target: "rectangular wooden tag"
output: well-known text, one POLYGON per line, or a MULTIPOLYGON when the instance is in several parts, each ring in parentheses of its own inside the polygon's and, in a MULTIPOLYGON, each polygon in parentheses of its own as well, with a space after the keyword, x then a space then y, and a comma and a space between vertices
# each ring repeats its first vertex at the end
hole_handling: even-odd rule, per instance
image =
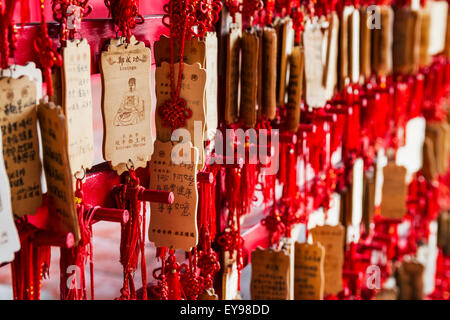
MULTIPOLYGON (((206 55, 206 41, 202 40, 197 37, 192 37, 194 38, 185 41, 183 60, 183 62, 187 64, 191 64, 200 63, 202 67, 205 67, 206 55)), ((154 50, 155 62, 158 67, 164 62, 170 63, 170 38, 165 35, 161 35, 158 41, 155 42, 154 46, 154 50)), ((173 45, 174 61, 175 63, 180 61, 180 49, 178 40, 174 39, 173 41, 173 45)))
POLYGON ((67 122, 68 136, 68 144, 69 160, 73 175, 78 172, 82 174, 83 170, 91 169, 94 160, 93 121, 90 63, 91 65, 90 47, 86 39, 78 40, 72 40, 66 41, 66 47, 62 47, 63 63, 63 109, 67 122))
POLYGON ((414 261, 404 261, 399 268, 397 273, 397 277, 399 289, 399 300, 422 300, 424 294, 423 273, 425 268, 421 263, 414 261))
POLYGON ((354 6, 345 6, 342 11, 340 15, 340 22, 339 45, 339 57, 338 72, 339 76, 338 78, 338 82, 339 90, 343 88, 347 80, 350 76, 349 49, 349 20, 354 9, 354 6))
POLYGON ((198 150, 189 142, 174 144, 170 141, 164 142, 157 140, 155 142, 155 149, 150 164, 150 190, 172 191, 174 194, 174 202, 171 204, 150 203, 151 215, 149 229, 149 240, 155 243, 156 247, 164 246, 168 248, 190 251, 192 247, 196 246, 198 241, 197 222, 197 205, 198 201, 197 180, 198 150), (176 160, 183 161, 177 164, 176 160))
MULTIPOLYGON (((205 102, 205 88, 207 77, 207 71, 201 67, 199 63, 191 65, 184 64, 183 67, 182 83, 180 93, 180 97, 186 101, 186 105, 192 112, 192 116, 186 120, 186 124, 182 128, 186 129, 190 136, 190 140, 199 152, 198 165, 200 170, 203 165, 204 153, 203 145, 205 126, 205 110, 204 106, 205 102)), ((157 67, 155 76, 156 86, 157 111, 155 117, 157 139, 164 142, 171 141, 172 129, 163 125, 162 120, 158 113, 158 108, 171 98, 170 83, 170 64, 164 61, 161 66, 157 67)), ((177 62, 174 66, 175 79, 178 79, 179 65, 177 62)))
POLYGON ((393 69, 395 73, 411 73, 415 68, 414 63, 418 53, 419 47, 417 46, 420 39, 420 29, 419 16, 417 12, 410 9, 411 8, 396 8, 394 16, 393 47, 392 46, 393 58, 393 69))
POLYGON ((259 39, 255 32, 248 31, 244 31, 241 42, 242 52, 241 90, 240 113, 240 117, 245 125, 252 128, 256 125, 257 106, 257 95, 258 63, 259 39))
POLYGON ((350 78, 353 83, 358 83, 359 81, 360 70, 359 69, 359 63, 360 57, 359 59, 360 39, 360 19, 359 10, 354 9, 349 19, 348 24, 349 29, 348 33, 349 39, 349 72, 350 78))
POLYGON ((320 244, 295 243, 295 269, 294 292, 294 300, 322 300, 324 291, 324 267, 325 251, 324 247, 320 244))
POLYGON ((135 168, 145 167, 153 152, 153 143, 151 123, 151 98, 150 89, 151 53, 143 42, 138 42, 133 38, 130 43, 117 44, 111 43, 101 55, 101 70, 103 87, 102 98, 102 106, 104 129, 103 151, 105 160, 109 161, 114 169, 120 174, 126 170, 125 164, 131 160, 135 168))
POLYGON ((278 82, 277 83, 277 101, 280 106, 285 104, 286 95, 286 91, 288 68, 288 60, 293 48, 294 44, 294 38, 295 34, 292 25, 293 23, 290 17, 284 17, 280 22, 280 35, 279 44, 280 42, 278 61, 278 67, 277 69, 279 73, 277 75, 278 82))
POLYGON ((407 192, 406 177, 407 169, 402 166, 398 166, 393 162, 389 162, 383 169, 383 179, 381 207, 381 215, 386 218, 400 219, 406 214, 406 202, 407 192))
POLYGON ((373 40, 372 57, 372 68, 378 76, 386 76, 392 73, 393 63, 392 51, 394 23, 394 13, 391 7, 386 5, 377 6, 377 13, 379 13, 380 23, 380 28, 375 28, 371 31, 373 40))
POLYGON ((218 124, 218 102, 217 98, 218 86, 218 63, 217 59, 218 55, 218 40, 215 32, 208 32, 204 38, 206 55, 205 62, 206 75, 205 94, 205 105, 206 127, 206 134, 204 138, 211 141, 215 139, 216 131, 218 124))
POLYGON ((421 169, 423 174, 427 180, 432 181, 437 177, 437 162, 435 156, 433 142, 431 138, 429 137, 425 137, 423 147, 423 160, 422 169, 421 169))
POLYGON ((74 191, 72 181, 72 173, 69 160, 67 142, 67 122, 60 106, 53 105, 53 102, 46 102, 42 100, 38 107, 38 113, 41 135, 42 138, 44 167, 50 200, 50 213, 57 213, 52 219, 52 224, 57 232, 73 232, 76 244, 80 238, 80 232, 78 222, 78 218, 75 206, 74 191))
POLYGON ((371 75, 371 45, 372 29, 369 28, 368 24, 369 14, 367 6, 360 6, 360 16, 361 20, 360 27, 360 73, 365 79, 369 79, 371 75))
POLYGON ((231 28, 228 36, 227 37, 227 47, 226 70, 226 76, 225 113, 225 123, 230 124, 236 122, 238 118, 238 97, 239 89, 240 67, 240 48, 241 30, 238 28, 231 28))
POLYGON ((430 34, 431 16, 429 11, 425 9, 419 9, 420 29, 420 35, 419 58, 419 63, 421 67, 428 66, 430 62, 431 58, 428 51, 430 44, 430 34))
POLYGON ((303 49, 299 46, 295 46, 290 57, 290 74, 288 90, 288 99, 287 110, 286 125, 286 129, 292 132, 297 132, 300 120, 301 103, 301 99, 303 91, 303 80, 304 62, 303 49))
POLYGON ((263 86, 262 95, 262 112, 264 116, 271 120, 275 119, 276 113, 276 92, 277 70, 277 34, 275 29, 271 27, 265 27, 263 31, 262 54, 263 58, 262 67, 262 88, 263 86))
POLYGON ((435 55, 442 52, 445 47, 446 27, 447 17, 449 6, 447 1, 431 1, 427 2, 427 6, 429 9, 431 18, 430 21, 430 43, 428 51, 429 55, 435 55))
MULTIPOLYGON (((13 217, 11 203, 11 198, 10 187, 8 178, 4 163, 3 154, 4 153, 0 152, 0 191, 1 189, 0 198, 0 265, 6 262, 11 262, 14 258, 14 253, 20 249, 20 241, 13 217)), ((2 134, 0 130, 0 150, 3 150, 2 141, 2 134)))
POLYGON ((319 243, 325 248, 325 253, 324 270, 325 278, 324 293, 325 295, 330 294, 337 295, 342 289, 342 271, 344 259, 344 239, 345 241, 344 227, 340 225, 333 226, 325 225, 316 227, 311 230, 310 229, 314 245, 319 243))
POLYGON ((250 287, 252 300, 290 300, 290 285, 289 281, 290 263, 290 257, 284 250, 277 251, 270 249, 263 249, 259 247, 252 252, 251 262, 252 260, 252 274, 250 287))
POLYGON ((330 100, 333 97, 337 83, 337 68, 338 50, 339 28, 339 18, 336 12, 332 12, 329 17, 329 23, 327 37, 327 45, 326 58, 323 76, 323 85, 325 88, 326 92, 325 96, 326 100, 330 100))
POLYGON ((41 204, 42 200, 41 187, 41 164, 39 156, 39 146, 37 128, 36 97, 36 85, 27 75, 16 79, 12 78, 0 78, 0 123, 2 134, 4 164, 8 175, 10 185, 12 209, 15 216, 21 217, 27 214, 35 215, 37 209, 41 204))

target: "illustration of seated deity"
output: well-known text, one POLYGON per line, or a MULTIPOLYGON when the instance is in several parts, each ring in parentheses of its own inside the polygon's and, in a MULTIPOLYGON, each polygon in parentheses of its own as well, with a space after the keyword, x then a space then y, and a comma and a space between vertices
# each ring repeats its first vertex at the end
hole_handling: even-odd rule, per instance
POLYGON ((114 121, 114 126, 125 126, 134 125, 139 123, 143 121, 145 116, 144 109, 144 101, 142 101, 136 93, 136 79, 131 77, 128 81, 129 89, 125 94, 122 99, 120 106, 115 116, 114 121))

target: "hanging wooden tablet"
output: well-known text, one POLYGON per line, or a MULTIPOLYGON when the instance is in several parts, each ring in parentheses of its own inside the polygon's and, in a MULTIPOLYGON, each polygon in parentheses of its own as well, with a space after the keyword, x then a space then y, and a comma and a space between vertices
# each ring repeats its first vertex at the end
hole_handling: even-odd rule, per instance
POLYGON ((263 30, 259 28, 255 28, 256 34, 258 38, 258 43, 259 43, 257 55, 257 106, 257 110, 256 114, 257 119, 261 119, 262 115, 262 110, 263 82, 262 84, 263 78, 262 72, 263 64, 263 30))
POLYGON ((364 180, 363 203, 363 219, 364 225, 366 232, 370 230, 370 225, 372 221, 374 215, 375 207, 375 189, 376 179, 374 174, 375 170, 372 172, 366 172, 364 176, 364 180))
POLYGON ((349 59, 349 41, 349 20, 354 9, 354 6, 344 6, 340 15, 340 20, 339 43, 339 50, 338 57, 339 55, 338 72, 338 83, 339 89, 343 89, 346 83, 347 79, 351 76, 350 72, 349 59))
POLYGON ((324 70, 323 61, 323 46, 324 36, 320 27, 320 24, 316 21, 312 23, 309 19, 305 25, 305 29, 303 33, 304 59, 305 73, 305 100, 309 107, 324 107, 326 100, 325 89, 323 85, 323 74, 324 70))
POLYGON ((450 212, 446 211, 443 211, 438 217, 438 240, 437 244, 441 249, 442 247, 443 252, 446 256, 450 254, 450 212))
POLYGON ((344 227, 340 225, 333 226, 325 225, 316 227, 314 229, 310 230, 314 245, 319 243, 325 248, 325 253, 324 270, 325 278, 324 293, 325 295, 330 294, 337 295, 342 289, 342 271, 344 259, 344 239, 345 241, 344 227))
POLYGON ((406 212, 407 187, 406 182, 406 177, 407 169, 402 166, 398 166, 393 162, 389 162, 383 169, 383 180, 381 206, 381 215, 386 218, 397 219, 403 218, 406 212))
POLYGON ((218 99, 217 95, 218 89, 218 64, 217 60, 218 54, 218 40, 215 32, 208 32, 204 38, 206 54, 205 62, 206 76, 205 92, 206 96, 205 108, 206 122, 206 134, 204 138, 211 141, 215 139, 216 131, 218 124, 218 99))
POLYGON ((372 30, 369 26, 369 18, 372 13, 369 11, 367 6, 360 6, 360 20, 361 18, 360 25, 360 72, 364 79, 369 79, 371 75, 371 42, 372 30))
POLYGON ((250 288, 252 300, 290 300, 290 284, 289 280, 290 266, 290 259, 289 254, 282 250, 277 251, 272 249, 263 249, 259 247, 252 252, 251 262, 252 260, 252 272, 250 288))
POLYGON ((288 91, 287 115, 286 120, 286 130, 293 132, 297 132, 300 120, 301 99, 303 91, 304 61, 303 49, 299 46, 295 46, 290 57, 290 71, 288 91))
MULTIPOLYGON (((186 101, 186 106, 192 110, 192 117, 186 119, 186 125, 180 129, 186 129, 190 136, 190 140, 197 149, 199 158, 197 162, 200 170, 203 166, 204 152, 203 146, 205 126, 205 89, 207 74, 205 69, 201 68, 199 62, 192 65, 183 64, 182 83, 180 93, 180 97, 186 101)), ((161 66, 156 68, 156 73, 155 77, 156 83, 156 90, 157 108, 162 105, 171 98, 170 71, 170 64, 164 61, 161 66)), ((156 131, 157 139, 164 142, 171 141, 172 132, 172 128, 163 126, 161 118, 157 111, 155 116, 156 131)), ((179 65, 177 62, 174 66, 174 78, 178 79, 179 65)))
POLYGON ((294 38, 295 34, 292 25, 293 23, 290 17, 286 17, 280 20, 280 26, 279 47, 278 62, 277 62, 279 74, 277 74, 277 101, 280 106, 285 104, 286 95, 287 75, 288 62, 288 58, 292 51, 294 44, 294 38))
POLYGON ((429 55, 435 55, 442 52, 445 47, 445 43, 447 20, 448 9, 449 7, 447 1, 441 1, 431 1, 427 2, 427 7, 429 10, 431 18, 430 19, 430 44, 428 50, 429 55))
POLYGON ((437 173, 439 174, 444 173, 443 159, 444 157, 444 149, 443 147, 445 143, 445 134, 442 129, 439 122, 428 122, 426 126, 425 137, 430 138, 433 144, 434 157, 436 166, 437 173))
POLYGON ((74 191, 72 181, 72 173, 69 160, 67 142, 67 122, 60 106, 56 106, 53 102, 47 102, 42 100, 38 107, 38 113, 43 149, 43 155, 45 174, 48 187, 48 194, 50 198, 49 214, 57 213, 52 219, 52 226, 55 232, 73 232, 76 244, 80 238, 80 233, 77 214, 75 206, 74 191))
POLYGON ((294 300, 322 300, 324 291, 324 266, 325 252, 324 247, 320 244, 295 243, 295 267, 294 290, 294 300))
POLYGON ((440 173, 445 174, 448 170, 449 166, 450 148, 450 126, 448 122, 446 121, 441 121, 439 124, 442 133, 442 137, 441 148, 442 149, 440 161, 440 165, 442 172, 440 173))
POLYGON ((227 53, 226 60, 226 70, 225 81, 226 85, 225 92, 225 123, 230 124, 236 122, 238 118, 238 101, 240 70, 240 49, 241 29, 237 28, 231 28, 229 34, 227 35, 226 46, 227 53))
POLYGON ((406 7, 395 8, 394 18, 393 35, 394 34, 392 51, 393 59, 393 71, 396 73, 403 73, 407 74, 412 72, 416 67, 416 62, 418 63, 419 46, 420 36, 420 18, 418 12, 406 7))
POLYGON ((18 64, 11 65, 6 69, 2 69, 0 72, 1 77, 19 78, 22 76, 27 76, 35 83, 36 87, 36 105, 42 97, 42 83, 43 79, 41 70, 38 68, 36 68, 36 64, 33 62, 28 62, 24 65, 16 65, 18 64))
MULTIPOLYGON (((200 63, 205 68, 206 52, 206 41, 202 40, 197 37, 192 37, 194 38, 185 41, 183 60, 183 62, 187 64, 191 64, 200 63)), ((170 38, 165 35, 161 35, 158 41, 154 42, 154 50, 155 62, 158 67, 164 62, 170 63, 170 38)), ((173 39, 173 43, 174 63, 175 63, 180 61, 179 52, 180 49, 178 40, 173 39)))
POLYGON ((429 11, 425 9, 419 9, 420 23, 420 34, 419 57, 419 65, 422 67, 428 66, 431 60, 429 53, 430 39, 430 34, 431 16, 429 11))
POLYGON ((263 89, 262 92, 262 112, 264 116, 271 120, 275 119, 276 113, 276 92, 277 70, 277 34, 274 28, 270 27, 265 27, 263 30, 262 55, 262 85, 263 89))
POLYGON ((359 65, 360 33, 360 19, 359 10, 354 9, 349 19, 348 24, 349 32, 348 30, 349 44, 349 74, 350 78, 353 83, 358 83, 360 74, 359 65))
MULTIPOLYGON (((4 153, 0 152, 0 191, 1 189, 0 198, 0 265, 6 262, 11 262, 14 258, 14 253, 20 249, 20 240, 13 217, 11 203, 11 198, 10 187, 8 178, 4 163, 3 154, 4 153)), ((0 131, 0 150, 3 150, 2 143, 2 131, 0 131)))
POLYGON ((435 156, 433 142, 431 138, 427 137, 424 139, 423 148, 423 160, 422 169, 421 169, 423 174, 428 181, 433 181, 437 176, 437 171, 436 166, 437 164, 435 156))
POLYGON ((190 251, 192 247, 196 246, 198 241, 197 218, 197 205, 198 201, 197 180, 198 150, 192 146, 191 142, 180 143, 164 142, 157 140, 155 142, 155 149, 150 164, 150 189, 154 190, 171 191, 174 193, 174 202, 171 204, 151 203, 151 215, 149 229, 149 240, 155 243, 156 247, 165 247, 175 249, 182 249, 186 251, 190 251), (179 164, 177 161, 183 161, 179 164))
POLYGON ((2 132, 3 148, 3 158, 10 184, 12 209, 15 216, 21 217, 27 214, 33 215, 41 204, 42 200, 41 187, 41 164, 39 156, 39 146, 37 128, 36 99, 36 84, 27 76, 23 76, 17 79, 11 78, 0 78, 0 123, 2 132))
POLYGON ((323 75, 323 85, 325 88, 325 96, 326 100, 330 100, 333 97, 337 83, 337 66, 338 50, 339 28, 339 18, 337 14, 333 11, 329 17, 329 23, 327 37, 327 45, 325 65, 323 75))
POLYGON ((256 125, 257 106, 258 66, 258 59, 257 59, 259 48, 259 39, 255 32, 249 31, 244 31, 241 41, 242 55, 241 86, 241 96, 239 116, 243 123, 248 127, 252 128, 256 125))
POLYGON ((424 292, 423 283, 423 277, 424 267, 421 263, 414 261, 403 261, 400 267, 397 272, 397 281, 399 288, 399 300, 422 300, 424 292))
POLYGON ((394 27, 394 13, 391 7, 386 5, 376 6, 379 14, 380 24, 380 28, 374 28, 371 32, 373 41, 372 44, 372 68, 378 76, 386 76, 392 73, 393 63, 392 50, 394 35, 393 37, 394 27))
POLYGON ((69 161, 73 176, 77 172, 82 175, 83 171, 91 168, 94 160, 94 149, 92 105, 91 78, 91 65, 90 47, 86 39, 79 40, 66 40, 66 46, 62 48, 63 64, 63 109, 67 123, 67 129, 69 161))
POLYGON ((111 44, 101 53, 101 70, 103 87, 102 98, 102 106, 104 130, 103 151, 105 160, 109 161, 114 169, 120 174, 126 170, 126 164, 132 161, 134 168, 145 167, 153 152, 151 121, 150 69, 151 63, 151 56, 150 49, 142 42, 137 42, 133 37, 130 44, 125 43, 111 44))

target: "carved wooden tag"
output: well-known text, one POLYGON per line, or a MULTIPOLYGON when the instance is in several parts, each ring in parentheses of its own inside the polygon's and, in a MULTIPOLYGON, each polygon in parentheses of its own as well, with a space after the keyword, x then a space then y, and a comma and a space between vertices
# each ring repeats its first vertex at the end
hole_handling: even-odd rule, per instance
POLYGON ((286 129, 292 132, 297 132, 300 120, 301 99, 303 90, 303 78, 304 62, 303 49, 299 46, 295 46, 290 57, 290 74, 288 90, 288 99, 287 110, 286 125, 286 129))
POLYGON ((366 231, 370 230, 370 225, 372 221, 374 215, 375 207, 375 188, 376 182, 375 184, 376 178, 374 173, 376 170, 373 172, 367 172, 364 176, 364 180, 363 203, 363 220, 366 231))
POLYGON ((386 218, 402 218, 406 212, 406 202, 407 192, 406 177, 407 169, 402 166, 397 166, 394 162, 389 162, 383 169, 383 175, 384 179, 382 189, 381 211, 381 215, 386 218))
POLYGON ((156 139, 155 144, 155 150, 150 163, 150 189, 166 191, 172 191, 175 195, 173 204, 165 204, 151 203, 151 216, 149 230, 149 240, 155 243, 156 247, 163 246, 175 249, 181 249, 188 251, 197 244, 198 240, 197 225, 197 205, 198 201, 197 180, 197 172, 198 150, 192 146, 191 142, 172 144, 172 142, 162 142, 156 139), (176 164, 178 160, 183 162, 176 164))
POLYGON ((325 88, 326 92, 325 96, 326 100, 330 100, 333 96, 337 83, 337 64, 338 50, 339 28, 339 20, 338 15, 333 11, 329 17, 329 23, 327 37, 327 46, 325 66, 323 76, 323 85, 325 88))
POLYGON ((237 28, 231 28, 228 36, 227 37, 227 52, 226 69, 225 108, 225 123, 230 124, 236 122, 238 118, 238 99, 240 71, 240 46, 241 30, 237 28))
POLYGON ((403 8, 396 8, 395 13, 393 32, 394 37, 392 50, 393 54, 393 68, 395 73, 410 73, 415 68, 414 63, 416 57, 418 57, 418 53, 419 47, 417 46, 420 40, 420 29, 419 16, 417 12, 405 7, 403 8))
POLYGON ((379 27, 381 28, 375 28, 371 31, 373 40, 372 57, 372 67, 378 76, 385 76, 392 73, 393 62, 392 53, 393 38, 394 18, 394 14, 392 9, 390 6, 382 5, 377 7, 377 13, 379 13, 380 22, 379 27))
POLYGON ((348 24, 349 29, 348 33, 349 41, 349 73, 352 83, 359 83, 359 76, 360 74, 359 65, 360 33, 360 19, 359 10, 354 9, 349 19, 349 26, 348 24))
POLYGON ((305 100, 309 107, 324 107, 326 100, 325 88, 323 86, 323 74, 324 70, 323 65, 323 56, 322 58, 324 36, 320 28, 320 26, 317 22, 313 23, 308 19, 304 29, 303 36, 305 67, 305 85, 306 93, 305 100))
POLYGON ((354 6, 345 6, 342 11, 340 18, 339 46, 339 61, 338 68, 339 76, 338 80, 339 84, 339 88, 343 88, 347 80, 350 76, 349 49, 349 20, 354 9, 354 6))
POLYGON ((82 175, 83 169, 91 169, 94 159, 94 149, 92 105, 91 78, 90 66, 91 62, 90 51, 90 47, 86 39, 79 40, 71 40, 66 42, 66 47, 62 47, 63 63, 63 109, 67 121, 68 139, 68 146, 69 160, 73 175, 78 172, 82 175))
POLYGON ((437 176, 437 167, 436 169, 437 164, 435 156, 433 142, 431 138, 427 137, 424 139, 423 148, 423 157, 422 172, 427 180, 431 181, 435 179, 437 176))
POLYGON ((290 265, 290 257, 284 250, 277 251, 270 249, 263 249, 259 247, 252 252, 251 264, 252 268, 251 285, 251 300, 290 300, 290 285, 289 281, 290 265))
POLYGON ((204 38, 206 53, 205 63, 206 75, 206 85, 205 83, 206 99, 205 111, 206 117, 206 134, 205 139, 210 140, 214 140, 218 123, 218 103, 217 99, 218 81, 218 63, 217 59, 218 55, 218 40, 215 32, 208 32, 204 38))
POLYGON ((399 292, 399 300, 423 300, 424 289, 423 278, 424 267, 422 264, 415 261, 404 261, 398 270, 397 276, 398 280, 399 292))
MULTIPOLYGON (((183 62, 187 64, 191 64, 200 63, 205 68, 206 50, 206 42, 201 40, 197 37, 185 41, 184 54, 183 58, 183 62)), ((170 63, 170 38, 164 35, 161 35, 159 40, 155 42, 154 47, 154 51, 156 65, 159 66, 164 62, 170 63)), ((176 39, 173 42, 174 61, 175 63, 180 61, 179 54, 179 43, 176 39)))
POLYGON ((0 71, 1 77, 19 78, 22 76, 28 76, 36 85, 36 105, 42 97, 42 73, 40 69, 36 68, 36 64, 33 62, 27 62, 27 64, 22 66, 23 65, 10 65, 8 69, 3 69, 0 71))
POLYGON ((135 168, 145 167, 153 152, 153 147, 151 123, 151 111, 150 78, 151 55, 150 51, 143 42, 133 42, 129 44, 110 44, 101 55, 101 68, 103 87, 102 106, 104 125, 104 132, 103 151, 105 160, 111 162, 112 167, 120 174, 126 170, 125 165, 131 160, 135 168))
POLYGON ((430 43, 430 32, 431 16, 429 11, 425 9, 419 9, 420 23, 420 35, 419 62, 420 66, 424 67, 429 65, 430 61, 430 56, 428 52, 430 43))
POLYGON ((340 225, 333 226, 326 225, 322 226, 318 226, 311 230, 312 239, 314 244, 320 243, 325 248, 325 253, 324 270, 325 278, 324 293, 325 295, 330 294, 337 295, 342 289, 342 271, 344 259, 344 227, 340 225))
POLYGON ((366 6, 360 6, 360 19, 361 17, 360 26, 360 73, 365 79, 369 79, 371 75, 371 47, 372 39, 371 41, 372 31, 369 27, 369 20, 370 12, 366 6))
POLYGON ((440 248, 442 248, 443 252, 446 256, 450 254, 450 212, 446 211, 448 212, 442 212, 438 217, 438 234, 437 243, 440 248))
POLYGON ((262 95, 262 111, 265 117, 272 120, 276 117, 276 92, 277 70, 277 34, 274 28, 266 27, 263 30, 262 57, 262 88, 263 86, 262 95))
POLYGON ((295 243, 295 267, 294 290, 294 300, 323 300, 324 284, 324 266, 325 252, 324 247, 320 244, 295 243))
MULTIPOLYGON (((201 68, 200 63, 190 65, 184 64, 183 68, 182 83, 180 93, 180 97, 186 101, 186 106, 192 110, 192 116, 186 122, 184 129, 188 130, 190 136, 190 140, 199 152, 199 156, 198 165, 200 170, 203 165, 204 153, 203 142, 205 126, 205 110, 204 106, 205 100, 205 87, 207 76, 205 69, 201 68)), ((158 107, 162 105, 171 98, 170 79, 170 65, 164 61, 160 67, 157 67, 155 76, 156 84, 157 112, 155 116, 156 130, 158 140, 165 142, 171 140, 172 132, 172 128, 162 126, 162 121, 158 113, 158 107)), ((178 78, 179 64, 174 65, 175 80, 178 78)))
POLYGON ((447 1, 431 1, 427 3, 427 5, 430 11, 430 17, 431 15, 430 24, 430 43, 428 51, 429 55, 435 55, 442 52, 445 47, 446 26, 448 11, 449 7, 447 1))
POLYGON ((245 31, 243 34, 241 42, 242 52, 241 90, 240 113, 240 117, 245 125, 249 127, 254 127, 256 123, 257 107, 257 91, 258 63, 259 39, 255 32, 245 31))
POLYGON ((280 44, 278 62, 279 67, 276 69, 280 72, 277 76, 278 81, 277 86, 278 90, 277 97, 278 105, 284 105, 286 96, 287 73, 288 63, 288 58, 292 51, 294 44, 294 38, 295 34, 292 26, 293 24, 291 18, 285 16, 280 22, 280 28, 281 33, 279 42, 280 44))
POLYGON ((41 204, 42 200, 41 187, 41 164, 39 156, 39 146, 37 128, 36 99, 36 85, 27 76, 23 76, 17 79, 9 78, 0 78, 0 123, 2 134, 4 163, 9 179, 11 191, 11 200, 13 213, 19 218, 27 214, 35 214, 36 210, 41 204))
POLYGON ((44 166, 48 190, 48 194, 51 200, 51 213, 56 212, 57 216, 55 217, 52 224, 57 232, 73 232, 76 243, 80 238, 80 234, 77 214, 75 206, 74 193, 72 181, 72 173, 68 156, 66 119, 63 114, 60 106, 57 106, 50 102, 41 101, 38 107, 38 114, 42 140, 44 158, 44 166))
MULTIPOLYGON (((0 151, 0 191, 1 189, 0 198, 0 265, 3 263, 12 261, 14 258, 14 253, 20 249, 20 242, 17 230, 14 221, 12 212, 10 187, 8 178, 4 164, 3 153, 0 151)), ((0 130, 0 150, 2 150, 2 135, 0 130)))

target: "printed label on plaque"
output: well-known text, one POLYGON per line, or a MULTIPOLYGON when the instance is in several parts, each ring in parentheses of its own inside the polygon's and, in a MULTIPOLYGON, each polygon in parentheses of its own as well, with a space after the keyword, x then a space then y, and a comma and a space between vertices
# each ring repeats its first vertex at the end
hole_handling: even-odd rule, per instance
POLYGON ((79 40, 66 41, 67 46, 62 49, 63 59, 63 105, 65 116, 67 120, 68 149, 70 165, 73 174, 83 171, 82 168, 87 169, 92 167, 94 159, 94 149, 92 105, 91 78, 90 66, 91 62, 90 53, 90 47, 86 39, 79 40))
POLYGON ((290 268, 290 257, 284 250, 277 251, 270 249, 263 249, 259 247, 252 252, 251 262, 252 269, 251 284, 251 300, 289 300, 290 296, 289 274, 290 268))
POLYGON ((240 71, 240 48, 241 30, 237 28, 232 28, 227 38, 227 50, 226 73, 226 85, 225 108, 225 120, 227 124, 230 124, 236 122, 238 118, 238 94, 240 71))
POLYGON ((397 166, 394 162, 389 162, 383 169, 383 180, 381 206, 381 215, 386 218, 394 218, 401 219, 405 215, 406 211, 407 188, 406 181, 406 177, 407 169, 402 166, 397 166))
POLYGON ((295 243, 295 265, 294 288, 294 300, 323 300, 324 284, 324 266, 325 252, 324 247, 320 244, 295 243))
POLYGON ((39 156, 39 146, 37 128, 36 99, 36 85, 26 75, 17 79, 9 78, 0 78, 0 122, 2 134, 4 163, 8 176, 10 184, 12 209, 15 216, 21 217, 27 214, 35 214, 36 210, 41 204, 42 200, 41 187, 41 164, 39 156))
POLYGON ((344 227, 341 225, 332 226, 327 225, 323 226, 318 226, 311 230, 312 239, 315 244, 319 243, 324 247, 325 251, 324 272, 325 276, 324 295, 330 294, 337 295, 342 289, 342 271, 344 259, 344 227))
MULTIPOLYGON (((9 182, 4 164, 3 153, 0 152, 0 191, 1 189, 0 198, 0 265, 3 263, 12 261, 14 258, 14 253, 20 249, 20 242, 17 230, 13 219, 11 203, 11 196, 9 182)), ((2 150, 2 135, 0 130, 0 150, 2 150)))
MULTIPOLYGON (((204 107, 205 101, 206 70, 202 68, 199 63, 192 65, 183 64, 183 68, 182 81, 180 93, 180 97, 186 101, 186 105, 192 112, 192 116, 186 120, 186 125, 180 129, 187 129, 190 135, 190 140, 199 151, 199 156, 198 165, 200 170, 203 165, 203 152, 204 154, 203 142, 205 126, 205 111, 204 107)), ((171 98, 170 71, 170 65, 164 61, 161 66, 156 68, 156 87, 157 109, 155 118, 157 139, 165 142, 171 140, 172 133, 172 129, 162 125, 162 121, 158 113, 158 108, 171 98)), ((178 78, 179 63, 174 65, 175 80, 178 78)))
POLYGON ((72 174, 69 161, 67 143, 67 133, 66 120, 62 112, 61 107, 49 102, 42 101, 38 108, 38 114, 40 126, 43 147, 45 175, 48 186, 48 195, 50 196, 51 206, 55 209, 50 211, 51 213, 55 212, 57 216, 52 218, 52 225, 55 225, 55 231, 62 232, 72 232, 77 243, 80 238, 80 234, 73 193, 72 174))
POLYGON ((119 174, 126 170, 125 164, 131 160, 135 168, 145 167, 153 152, 153 147, 151 123, 151 100, 150 89, 151 53, 143 42, 134 42, 130 44, 110 44, 101 55, 101 68, 103 87, 102 106, 104 126, 104 138, 103 147, 104 157, 119 174))
POLYGON ((198 201, 197 180, 196 176, 197 172, 198 150, 192 146, 191 142, 182 143, 162 142, 156 139, 155 144, 155 150, 150 163, 150 190, 171 191, 174 193, 174 202, 171 204, 151 203, 151 216, 149 230, 149 240, 155 243, 156 247, 163 246, 175 249, 181 249, 188 251, 197 244, 198 239, 197 228, 197 205, 198 201), (175 159, 183 161, 179 164, 174 164, 175 159))

